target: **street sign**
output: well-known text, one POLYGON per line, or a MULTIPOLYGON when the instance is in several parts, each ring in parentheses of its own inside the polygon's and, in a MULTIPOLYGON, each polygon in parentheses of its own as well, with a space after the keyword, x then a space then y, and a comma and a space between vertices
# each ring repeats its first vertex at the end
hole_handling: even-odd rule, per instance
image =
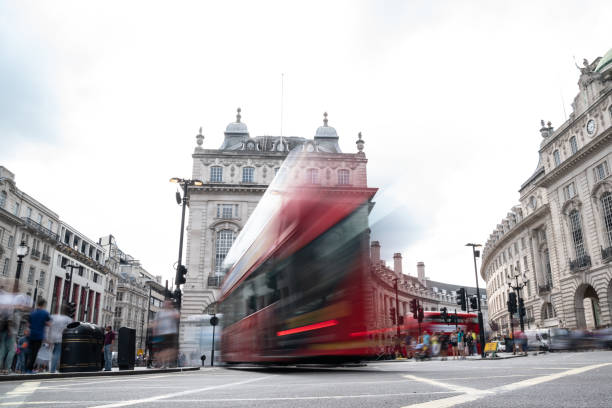
POLYGON ((498 344, 497 342, 489 342, 491 343, 486 343, 485 348, 485 353, 494 352, 498 351, 497 350, 498 344))

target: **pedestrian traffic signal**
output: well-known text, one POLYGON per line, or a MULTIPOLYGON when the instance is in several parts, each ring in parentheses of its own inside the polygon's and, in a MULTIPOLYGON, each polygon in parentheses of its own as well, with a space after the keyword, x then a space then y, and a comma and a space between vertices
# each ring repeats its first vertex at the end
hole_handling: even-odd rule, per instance
POLYGON ((513 291, 508 294, 508 302, 507 300, 508 312, 512 315, 513 315, 517 312, 517 308, 516 295, 513 291))
POLYGON ((478 308, 478 300, 476 296, 474 296, 470 298, 470 308, 473 310, 477 310, 478 308))
POLYGON ((522 298, 519 297, 518 300, 518 308, 519 314, 522 318, 523 317, 526 315, 526 310, 524 306, 524 302, 522 298))
POLYGON ((416 299, 412 299, 410 302, 410 311, 413 315, 413 319, 417 319, 418 315, 418 304, 416 299))
POLYGON ((73 302, 69 302, 67 305, 66 312, 68 316, 72 319, 74 319, 76 314, 76 304, 73 302))
POLYGON ((389 312, 390 316, 391 323, 395 325, 396 323, 396 313, 395 308, 390 308, 389 312))
POLYGON ((186 283, 186 278, 187 270, 185 266, 183 265, 178 265, 176 272, 175 281, 175 285, 178 286, 186 283))
POLYGON ((444 307, 442 308, 441 309, 441 316, 444 322, 447 323, 448 321, 448 314, 447 309, 448 308, 444 307))
POLYGON ((418 310, 418 322, 421 323, 423 321, 424 317, 424 311, 422 307, 419 307, 418 310))
POLYGON ((461 308, 461 310, 465 311, 466 309, 466 292, 465 288, 460 288, 457 292, 457 306, 458 304, 461 308))

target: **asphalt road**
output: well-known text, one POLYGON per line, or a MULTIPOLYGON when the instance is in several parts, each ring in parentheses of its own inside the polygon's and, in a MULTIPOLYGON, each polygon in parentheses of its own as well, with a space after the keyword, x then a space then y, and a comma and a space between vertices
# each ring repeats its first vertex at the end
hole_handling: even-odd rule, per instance
POLYGON ((321 367, 295 368, 245 368, 237 369, 215 368, 192 372, 120 377, 74 378, 46 380, 15 381, 0 383, 0 407, 88 407, 92 408, 141 407, 332 407, 471 407, 607 407, 612 407, 612 352, 597 351, 576 353, 558 353, 503 360, 443 361, 416 362, 412 361, 371 363, 362 367, 327 368, 321 367))

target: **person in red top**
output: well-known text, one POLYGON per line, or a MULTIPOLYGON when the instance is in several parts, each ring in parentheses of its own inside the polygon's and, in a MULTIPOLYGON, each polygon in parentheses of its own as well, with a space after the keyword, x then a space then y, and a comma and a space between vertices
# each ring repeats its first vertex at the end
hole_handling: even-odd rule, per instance
POLYGON ((115 338, 115 334, 114 333, 111 326, 107 326, 104 339, 104 354, 105 366, 104 371, 112 371, 112 345, 115 338))

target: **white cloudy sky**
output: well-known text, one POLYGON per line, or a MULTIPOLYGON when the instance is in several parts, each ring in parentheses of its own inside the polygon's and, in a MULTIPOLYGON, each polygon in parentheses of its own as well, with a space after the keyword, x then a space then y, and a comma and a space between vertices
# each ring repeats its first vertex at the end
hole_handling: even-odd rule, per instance
POLYGON ((611 9, 609 1, 380 1, 314 1, 82 2, 11 1, 0 4, 0 162, 16 174, 18 186, 60 214, 61 218, 92 239, 112 233, 122 249, 141 260, 150 272, 170 277, 177 253, 180 212, 169 177, 190 176, 192 152, 198 127, 203 126, 206 148, 217 148, 239 105, 252 135, 280 133, 280 77, 285 74, 285 134, 311 137, 326 111, 340 135, 343 151, 354 152, 357 132, 363 131, 369 163, 369 185, 380 188, 372 218, 373 238, 381 241, 384 257, 390 261, 393 251, 404 254, 404 269, 414 274, 416 261, 424 261, 431 279, 474 285, 471 253, 465 242, 484 242, 497 223, 518 200, 518 188, 536 167, 540 118, 560 125, 577 90, 578 72, 573 63, 603 55, 612 46, 611 9))

